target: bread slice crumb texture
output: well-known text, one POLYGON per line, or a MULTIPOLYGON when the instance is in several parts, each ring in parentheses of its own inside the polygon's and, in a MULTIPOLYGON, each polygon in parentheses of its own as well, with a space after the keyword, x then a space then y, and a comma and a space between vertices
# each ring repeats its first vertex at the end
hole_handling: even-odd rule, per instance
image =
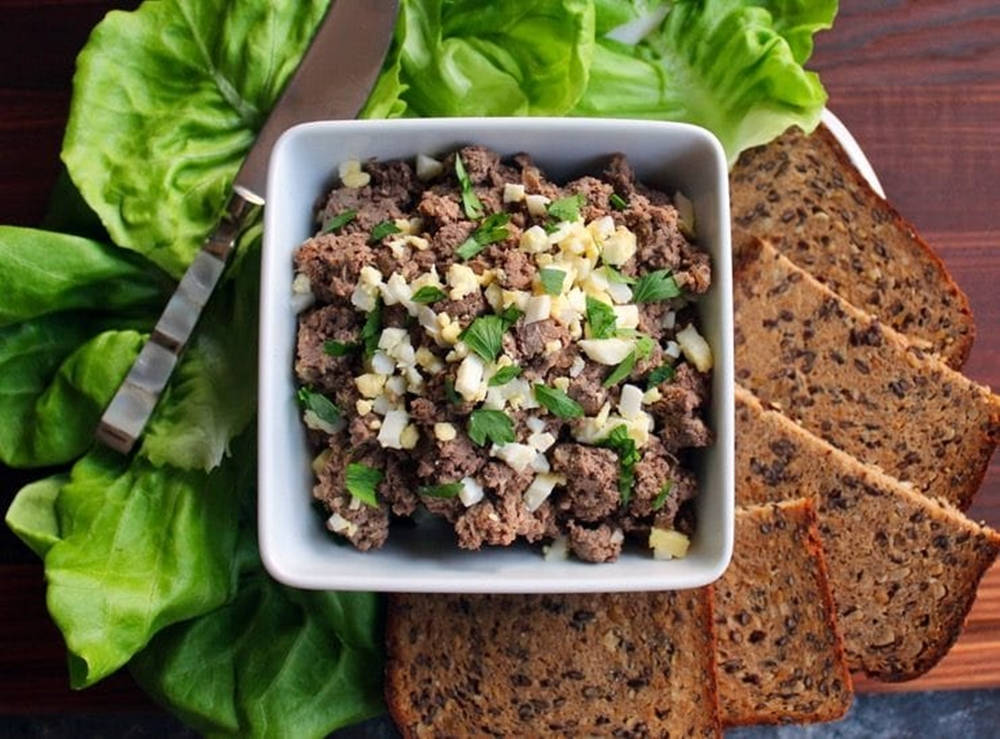
POLYGON ((677 592, 570 595, 402 595, 390 596, 387 627, 386 699, 390 714, 405 737, 652 736, 691 737, 721 737, 717 698, 710 590, 702 589, 677 592))
POLYGON ((767 409, 747 389, 736 386, 736 492, 738 504, 753 504, 809 496, 815 500, 820 534, 849 666, 879 680, 898 681, 915 678, 935 666, 955 641, 974 600, 979 581, 1000 552, 1000 533, 971 521, 951 505, 935 500, 834 448, 773 409, 767 409))
POLYGON ((724 576, 714 585, 719 691, 723 725, 829 722, 845 715, 854 693, 839 634, 812 500, 801 499, 740 509, 736 515, 734 556, 724 576))
POLYGON ((903 336, 834 294, 766 243, 758 240, 739 253, 734 291, 735 329, 735 366, 737 380, 763 400, 779 406, 783 412, 835 446, 933 495, 943 497, 965 509, 978 489, 1000 434, 1000 398, 909 344, 903 336))
POLYGON ((824 283, 849 302, 865 309, 918 344, 939 354, 950 367, 960 368, 969 354, 976 331, 967 299, 929 246, 889 203, 873 191, 827 128, 821 125, 811 136, 794 127, 770 144, 744 152, 730 174, 733 242, 737 247, 756 237, 770 239, 783 254, 824 283))

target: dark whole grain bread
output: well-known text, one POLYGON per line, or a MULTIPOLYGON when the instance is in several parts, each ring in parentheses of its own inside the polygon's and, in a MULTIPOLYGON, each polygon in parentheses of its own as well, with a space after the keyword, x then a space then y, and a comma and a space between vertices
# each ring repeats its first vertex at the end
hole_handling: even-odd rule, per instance
POLYGON ((959 369, 966 359, 974 339, 974 324, 968 301, 929 246, 886 200, 873 191, 828 129, 821 124, 811 136, 794 127, 770 144, 744 152, 730 174, 733 243, 738 246, 757 236, 772 241, 783 254, 853 304, 868 311, 921 346, 938 353, 949 366, 959 369))
POLYGON ((774 409, 765 408, 750 392, 736 385, 736 502, 746 505, 809 496, 816 502, 820 534, 850 668, 888 682, 913 679, 934 666, 951 647, 975 598, 978 582, 1000 552, 1000 533, 971 521, 950 505, 932 499, 827 444, 774 409))
POLYGON ((662 593, 506 596, 494 595, 398 595, 390 597, 387 626, 386 700, 391 716, 405 737, 532 737, 536 736, 721 737, 716 686, 711 593, 706 589, 662 593))
POLYGON ((844 716, 854 695, 837 623, 816 522, 816 511, 810 498, 775 503, 737 509, 733 558, 723 577, 714 584, 717 663, 721 716, 724 726, 831 721, 844 716))
POLYGON ((979 486, 1000 435, 1000 398, 913 346, 899 333, 837 296, 766 243, 758 240, 746 246, 738 255, 734 284, 736 379, 763 400, 779 406, 786 415, 835 446, 901 480, 910 481, 921 490, 967 508, 979 486))

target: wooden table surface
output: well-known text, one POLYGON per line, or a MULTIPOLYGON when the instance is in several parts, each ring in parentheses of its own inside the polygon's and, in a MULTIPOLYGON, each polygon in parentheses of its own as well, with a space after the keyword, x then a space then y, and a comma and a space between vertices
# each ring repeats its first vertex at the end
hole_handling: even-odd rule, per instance
MULTIPOLYGON (((978 381, 1000 388, 1000 151, 1000 0, 955 0, 946 3, 843 0, 835 30, 821 35, 810 67, 819 71, 830 94, 829 105, 853 132, 879 175, 890 199, 939 252, 972 302, 980 334, 964 372, 978 381)), ((0 0, 0 182, 0 223, 37 225, 59 167, 58 152, 66 115, 74 57, 92 27, 108 8, 135 4, 100 0, 0 0)), ((0 714, 149 709, 151 704, 122 673, 82 693, 67 690, 65 659, 59 635, 46 615, 40 565, 3 529, 0 546, 0 714)), ((859 680, 861 691, 1000 686, 1000 567, 995 567, 986 577, 967 627, 951 654, 937 667, 918 681, 891 686, 859 680)), ((970 514, 1000 527, 1000 461, 995 459, 970 514)), ((34 477, 0 469, 0 504, 5 509, 18 484, 34 477)))

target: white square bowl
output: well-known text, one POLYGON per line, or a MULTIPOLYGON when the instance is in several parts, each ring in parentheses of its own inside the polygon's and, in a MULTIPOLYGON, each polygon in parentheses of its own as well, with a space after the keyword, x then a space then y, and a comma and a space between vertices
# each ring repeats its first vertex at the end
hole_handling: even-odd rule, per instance
POLYGON ((270 574, 287 585, 311 589, 422 592, 595 592, 681 589, 701 586, 717 579, 728 565, 732 550, 734 517, 734 447, 732 290, 727 166, 723 150, 712 134, 698 127, 675 123, 590 119, 501 118, 461 119, 456 118, 319 122, 299 125, 286 132, 274 146, 269 172, 261 288, 259 395, 259 543, 263 561, 270 574), (338 164, 344 160, 410 158, 419 153, 443 154, 467 144, 482 144, 504 155, 528 152, 553 181, 560 182, 598 171, 607 154, 625 152, 640 181, 656 188, 679 188, 694 204, 700 246, 712 255, 713 287, 699 301, 701 328, 715 355, 709 423, 716 437, 713 445, 699 453, 696 531, 687 558, 658 562, 644 549, 628 550, 614 563, 594 564, 573 560, 545 561, 536 547, 518 546, 469 552, 458 549, 451 529, 432 522, 415 527, 394 527, 383 550, 362 552, 334 543, 312 501, 311 455, 297 405, 293 368, 297 318, 292 305, 293 251, 313 233, 315 203, 331 187, 338 164))

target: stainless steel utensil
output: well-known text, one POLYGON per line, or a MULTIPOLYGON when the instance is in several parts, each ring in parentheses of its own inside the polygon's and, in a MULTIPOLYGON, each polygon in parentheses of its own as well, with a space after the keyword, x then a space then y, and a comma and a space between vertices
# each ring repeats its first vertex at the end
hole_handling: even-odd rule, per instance
POLYGON ((268 157, 276 140, 287 128, 308 120, 353 118, 361 108, 375 82, 391 39, 399 0, 335 0, 302 61, 267 120, 236 177, 232 193, 219 224, 186 271, 130 371, 103 414, 96 433, 98 440, 118 451, 128 454, 142 433, 187 341, 218 281, 250 211, 265 202, 268 157))

